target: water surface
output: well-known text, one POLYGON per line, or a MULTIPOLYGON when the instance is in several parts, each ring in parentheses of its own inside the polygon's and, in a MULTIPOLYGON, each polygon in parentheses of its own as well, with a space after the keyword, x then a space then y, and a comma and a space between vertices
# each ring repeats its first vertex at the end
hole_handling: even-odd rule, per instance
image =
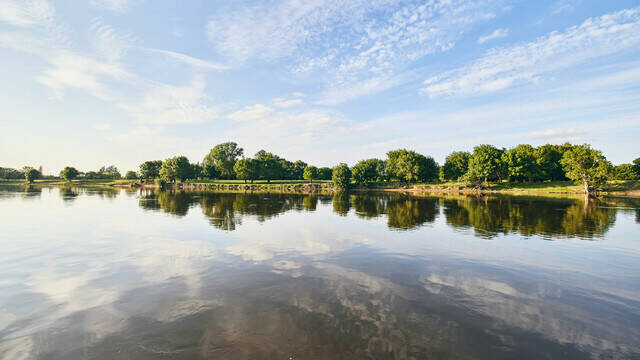
POLYGON ((625 199, 594 200, 523 197, 414 197, 398 194, 321 196, 259 193, 255 194, 95 190, 71 188, 0 187, 0 359, 349 359, 500 358, 537 359, 640 358, 640 201, 625 199))

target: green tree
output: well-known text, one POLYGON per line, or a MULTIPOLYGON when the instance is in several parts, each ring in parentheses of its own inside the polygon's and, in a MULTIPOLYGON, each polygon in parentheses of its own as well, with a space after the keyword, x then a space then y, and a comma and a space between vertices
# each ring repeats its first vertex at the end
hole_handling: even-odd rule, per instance
POLYGON ((259 164, 259 177, 267 181, 269 184, 271 180, 277 179, 282 177, 283 170, 280 161, 279 163, 280 158, 272 153, 269 153, 261 149, 255 156, 255 157, 259 164))
POLYGON ((611 171, 612 167, 600 150, 593 149, 587 144, 574 146, 569 150, 564 153, 561 163, 565 171, 568 178, 574 180, 583 182, 584 192, 588 194, 597 186, 605 182, 611 171))
POLYGON ((453 152, 446 157, 444 165, 440 169, 440 179, 443 181, 455 181, 461 178, 467 172, 469 164, 470 153, 462 151, 453 152))
POLYGON ((217 145, 213 148, 210 151, 205 157, 202 163, 202 167, 214 166, 222 178, 229 179, 233 179, 235 176, 233 168, 238 159, 243 156, 243 149, 239 147, 235 142, 226 142, 217 145))
POLYGON ((359 162, 351 168, 353 178, 356 184, 362 185, 366 186, 373 182, 378 182, 383 180, 385 175, 385 165, 383 160, 373 158, 371 159, 363 160, 359 162))
POLYGON ((159 173, 160 177, 168 181, 174 181, 178 180, 182 182, 183 181, 193 176, 192 171, 193 169, 187 158, 183 156, 177 156, 172 158, 167 159, 163 162, 159 173))
POLYGON ((501 158, 504 151, 488 144, 484 144, 475 147, 473 152, 469 160, 469 167, 464 179, 474 182, 485 181, 483 182, 501 180, 504 175, 504 167, 501 158))
POLYGON ((79 171, 73 167, 65 167, 60 173, 60 177, 66 180, 67 181, 71 181, 76 178, 79 174, 79 171))
POLYGON ((25 180, 29 183, 33 183, 33 181, 40 178, 41 177, 41 173, 37 170, 33 168, 31 168, 25 171, 25 180))
POLYGON ((616 180, 640 180, 640 174, 636 173, 632 164, 621 164, 614 167, 612 173, 612 178, 616 180))
POLYGON ((135 171, 127 171, 125 175, 125 179, 129 180, 133 180, 137 179, 137 175, 135 171))
POLYGON ((386 163, 386 172, 393 178, 407 182, 417 182, 432 181, 436 179, 438 175, 438 164, 430 157, 426 157, 413 151, 402 149, 390 151, 387 154, 388 159, 386 163))
POLYGON ((502 153, 501 159, 507 171, 507 175, 510 180, 522 181, 526 180, 532 182, 537 172, 537 166, 534 149, 531 145, 525 144, 520 144, 513 148, 507 150, 502 153))
POLYGON ((319 175, 318 168, 314 166, 307 166, 304 170, 303 174, 304 180, 308 180, 312 183, 314 179, 318 179, 319 175))
POLYGON ((535 178, 538 180, 546 180, 557 181, 566 180, 566 175, 560 163, 563 153, 571 147, 571 145, 567 143, 563 145, 557 145, 545 144, 534 149, 534 155, 537 168, 537 172, 535 178))
POLYGON ((249 179, 253 183, 255 179, 259 178, 259 163, 257 160, 249 158, 244 158, 239 160, 238 160, 234 166, 234 172, 236 173, 236 177, 245 181, 245 184, 249 179))
POLYGON ((633 163, 633 169, 636 174, 640 176, 640 158, 636 158, 632 163, 633 163))
POLYGON ((304 170, 307 166, 308 165, 304 161, 298 160, 293 163, 293 172, 291 178, 295 180, 299 180, 303 179, 304 170))
POLYGON ((349 188, 351 180, 351 172, 347 164, 341 163, 333 168, 332 173, 332 180, 335 186, 341 189, 345 190, 349 188))
POLYGON ((162 164, 162 160, 156 160, 154 161, 146 161, 139 166, 139 171, 140 177, 146 180, 154 179, 159 177, 160 171, 162 164))
POLYGON ((318 169, 319 175, 319 179, 322 180, 331 180, 332 178, 332 169, 328 167, 322 167, 318 169))

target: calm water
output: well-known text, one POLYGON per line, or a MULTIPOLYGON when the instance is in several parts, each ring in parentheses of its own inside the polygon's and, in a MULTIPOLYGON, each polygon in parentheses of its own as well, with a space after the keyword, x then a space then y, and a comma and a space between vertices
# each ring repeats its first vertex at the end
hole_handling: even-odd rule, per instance
POLYGON ((303 195, 191 193, 0 187, 0 358, 5 359, 385 359, 508 358, 513 359, 640 358, 640 200, 611 199, 586 203, 580 199, 550 199, 527 197, 413 197, 398 195, 307 196, 303 195))

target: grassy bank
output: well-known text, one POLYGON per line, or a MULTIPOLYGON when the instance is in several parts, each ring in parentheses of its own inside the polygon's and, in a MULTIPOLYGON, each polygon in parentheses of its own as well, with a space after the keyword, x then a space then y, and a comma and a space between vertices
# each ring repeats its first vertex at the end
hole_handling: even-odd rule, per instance
MULTIPOLYGON (((544 195, 545 194, 582 194, 582 184, 571 181, 554 181, 552 182, 522 183, 494 183, 486 185, 479 189, 470 186, 466 183, 459 182, 408 184, 397 182, 389 182, 373 184, 367 187, 355 187, 355 191, 404 191, 417 193, 421 192, 430 193, 491 193, 544 195)), ((260 189, 271 189, 275 191, 287 187, 309 184, 307 180, 273 180, 268 183, 264 180, 256 180, 253 184, 249 182, 245 184, 244 180, 189 180, 184 183, 188 187, 195 185, 223 185, 227 186, 240 185, 260 185, 260 189)), ((55 186, 74 186, 89 187, 96 186, 127 187, 140 182, 129 180, 75 180, 70 183, 59 179, 35 180, 34 185, 55 186)), ((640 197, 640 181, 610 181, 601 187, 601 195, 640 197)), ((6 180, 0 179, 0 184, 26 184, 25 180, 6 180)), ((332 187, 331 181, 318 180, 313 182, 323 188, 328 188, 332 187)))

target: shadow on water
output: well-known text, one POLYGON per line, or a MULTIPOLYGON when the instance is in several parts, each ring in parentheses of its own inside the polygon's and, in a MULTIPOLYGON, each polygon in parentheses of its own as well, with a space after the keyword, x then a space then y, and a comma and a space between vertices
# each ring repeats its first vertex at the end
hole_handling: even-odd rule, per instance
MULTIPOLYGON (((278 193, 225 193, 143 190, 139 194, 139 206, 147 210, 159 210, 178 216, 185 216, 192 207, 199 207, 214 227, 230 231, 242 224, 243 215, 250 215, 262 222, 289 211, 316 211, 319 203, 325 206, 329 203, 335 215, 346 216, 352 212, 358 217, 364 219, 386 218, 388 228, 396 230, 410 230, 435 221, 439 216, 443 216, 448 225, 458 230, 473 230, 476 236, 489 239, 499 235, 518 234, 525 236, 539 235, 546 238, 559 237, 594 239, 601 238, 615 222, 620 206, 634 205, 633 200, 616 199, 612 207, 611 200, 556 198, 492 196, 473 197, 465 196, 417 197, 401 194, 358 194, 336 193, 331 196, 325 195, 284 194, 278 193)), ((66 198, 73 198, 73 192, 66 190, 60 194, 66 198)), ((640 220, 640 210, 636 209, 636 220, 640 220)))

